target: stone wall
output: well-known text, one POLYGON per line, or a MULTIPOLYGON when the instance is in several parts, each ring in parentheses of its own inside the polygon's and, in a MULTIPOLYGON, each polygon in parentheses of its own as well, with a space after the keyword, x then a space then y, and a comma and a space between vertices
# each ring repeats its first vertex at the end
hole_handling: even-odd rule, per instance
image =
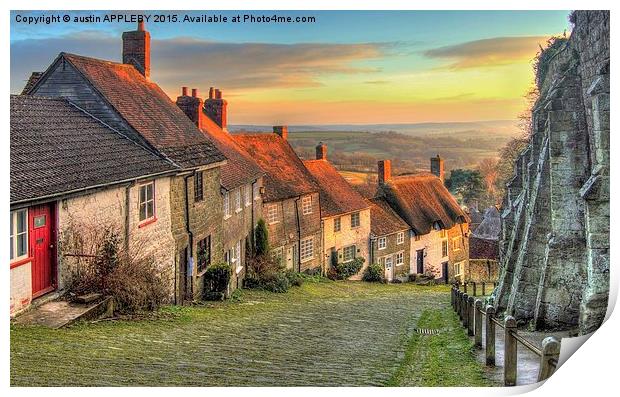
POLYGON ((459 279, 460 282, 496 282, 499 274, 498 269, 498 263, 496 260, 482 259, 473 259, 469 258, 469 265, 464 267, 464 274, 459 279))
POLYGON ((14 316, 24 309, 28 307, 32 299, 32 287, 31 266, 31 262, 29 262, 18 266, 10 268, 10 317, 14 316))
POLYGON ((609 11, 576 11, 570 16, 575 25, 570 38, 553 53, 539 82, 540 97, 532 111, 532 133, 530 143, 517 159, 514 178, 507 184, 507 194, 503 202, 499 285, 495 292, 497 309, 514 315, 520 323, 530 322, 538 328, 580 329, 582 333, 590 332, 599 326, 605 314, 609 284, 608 276, 609 266, 609 11))
POLYGON ((174 242, 171 231, 170 186, 170 177, 155 179, 155 221, 141 224, 139 217, 139 187, 141 183, 134 183, 92 192, 88 194, 60 200, 58 206, 59 253, 58 262, 58 288, 62 290, 69 280, 71 268, 76 262, 76 257, 67 257, 62 254, 94 254, 94 252, 66 252, 68 248, 67 239, 71 239, 75 233, 80 233, 85 248, 91 246, 89 239, 96 239, 102 236, 100 232, 108 228, 115 230, 124 244, 134 256, 145 256, 152 257, 161 270, 162 277, 167 280, 171 297, 173 296, 175 263, 174 258, 174 242))
POLYGON ((408 277, 411 272, 410 245, 411 240, 409 236, 409 230, 403 230, 403 231, 383 236, 379 236, 373 237, 370 243, 371 255, 371 262, 384 266, 384 274, 387 280, 390 281, 395 278, 403 279, 408 277), (385 269, 385 259, 388 255, 393 257, 393 270, 390 275, 387 269, 385 269), (403 265, 397 265, 396 262, 395 255, 400 252, 403 252, 403 265), (378 239, 382 237, 386 238, 386 245, 384 249, 378 249, 378 239), (404 233, 404 242, 398 245, 397 237, 399 233, 404 233))

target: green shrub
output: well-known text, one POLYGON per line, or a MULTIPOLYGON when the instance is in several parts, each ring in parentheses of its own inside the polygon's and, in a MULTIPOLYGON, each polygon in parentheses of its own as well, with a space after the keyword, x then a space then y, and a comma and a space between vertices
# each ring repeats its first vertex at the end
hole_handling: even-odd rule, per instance
POLYGON ((358 257, 350 261, 336 264, 335 269, 337 274, 337 278, 345 280, 354 275, 358 273, 362 268, 365 261, 364 258, 358 257))
POLYGON ((370 282, 384 282, 384 270, 382 265, 376 264, 370 264, 366 269, 362 277, 363 281, 370 282))
POLYGON ((265 221, 263 219, 259 219, 255 230, 255 234, 256 254, 257 257, 263 256, 267 256, 269 252, 268 231, 265 221))
POLYGON ((287 270, 286 269, 285 275, 289 281, 290 285, 293 286, 300 286, 303 284, 304 280, 304 275, 291 269, 287 270))
POLYGON ((287 292, 291 285, 289 280, 284 272, 280 272, 268 279, 261 282, 262 288, 268 291, 278 293, 282 293, 287 292))
POLYGON ((223 294, 227 291, 228 287, 232 274, 231 268, 228 264, 224 263, 219 263, 217 264, 213 264, 208 266, 206 270, 204 275, 205 289, 205 298, 207 295, 207 293, 219 293, 223 294))

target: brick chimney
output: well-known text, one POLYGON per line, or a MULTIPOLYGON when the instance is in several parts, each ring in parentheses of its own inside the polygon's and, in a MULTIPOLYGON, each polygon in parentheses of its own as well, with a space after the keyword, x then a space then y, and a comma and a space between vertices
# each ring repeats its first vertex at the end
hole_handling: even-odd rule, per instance
POLYGON ((319 160, 327 160, 327 145, 321 142, 316 146, 316 159, 319 160))
POLYGON ((210 87, 209 93, 209 97, 204 103, 204 111, 207 116, 224 130, 227 130, 227 101, 222 98, 222 91, 213 87, 210 87))
POLYGON ((124 32, 122 35, 123 46, 122 51, 122 62, 125 64, 131 64, 142 74, 148 79, 150 78, 150 33, 144 29, 144 22, 142 21, 138 23, 138 28, 134 31, 124 32))
POLYGON ((391 179, 391 160, 380 160, 382 161, 378 161, 378 184, 381 185, 385 184, 385 183, 391 179))
POLYGON ((194 88, 192 90, 192 94, 190 97, 188 94, 188 87, 182 87, 182 92, 181 96, 177 97, 176 104, 188 117, 200 130, 202 127, 202 113, 203 101, 198 95, 198 90, 194 88))
POLYGON ((444 160, 443 160, 438 153, 436 157, 431 157, 430 162, 430 172, 440 178, 440 179, 443 183, 445 179, 444 160))
POLYGON ((288 136, 288 126, 273 126, 273 132, 278 135, 279 135, 285 140, 287 140, 288 136))

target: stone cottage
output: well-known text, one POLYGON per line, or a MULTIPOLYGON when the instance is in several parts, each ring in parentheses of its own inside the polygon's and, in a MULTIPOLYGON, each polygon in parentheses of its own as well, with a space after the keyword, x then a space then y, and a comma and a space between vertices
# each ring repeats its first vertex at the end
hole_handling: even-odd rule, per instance
POLYGON ((70 239, 80 239, 84 247, 89 246, 88 237, 107 229, 117 234, 124 248, 151 258, 160 266, 163 277, 169 281, 170 295, 173 295, 175 260, 174 251, 175 243, 171 227, 170 184, 180 167, 129 139, 126 135, 93 117, 68 99, 20 95, 10 97, 10 312, 12 316, 27 308, 34 299, 57 295, 64 290, 70 280, 71 268, 79 256, 95 254, 62 244, 70 239))
MULTIPOLYGON (((226 157, 228 161, 221 168, 221 188, 223 211, 223 231, 222 244, 224 252, 224 259, 231 267, 233 271, 231 287, 236 288, 242 286, 242 281, 246 271, 246 259, 254 247, 254 229, 258 221, 262 216, 262 199, 261 192, 263 184, 263 171, 250 156, 233 138, 226 129, 227 121, 227 102, 222 97, 221 90, 211 87, 209 91, 209 98, 205 101, 199 97, 197 89, 193 89, 190 97, 187 87, 182 87, 182 92, 176 101, 177 106, 181 109, 226 157)), ((199 261, 203 252, 211 245, 207 242, 199 243, 199 261)))
POLYGON ((385 279, 389 281, 396 279, 407 280, 410 273, 410 227, 390 206, 383 197, 379 197, 368 200, 371 207, 370 263, 383 266, 385 279))
POLYGON ((238 143, 264 171, 263 215, 269 232, 269 243, 273 253, 286 268, 298 271, 321 272, 323 247, 321 229, 321 214, 319 193, 320 189, 312 176, 287 141, 288 131, 287 126, 276 126, 273 133, 263 134, 232 134, 234 141, 238 143))
POLYGON ((356 258, 361 258, 365 261, 361 270, 350 279, 360 279, 369 262, 369 243, 371 223, 369 203, 345 180, 327 159, 327 145, 320 143, 316 148, 316 159, 303 162, 319 187, 321 225, 322 233, 322 261, 324 274, 334 264, 352 261, 356 258))
MULTIPOLYGON (((222 221, 223 215, 223 200, 220 191, 221 169, 227 159, 215 146, 163 91, 159 86, 150 80, 150 34, 144 30, 144 24, 140 23, 137 30, 123 33, 123 63, 114 62, 65 53, 59 54, 46 71, 33 81, 29 82, 28 95, 65 98, 83 110, 134 142, 175 165, 179 170, 169 183, 171 228, 174 239, 175 302, 181 303, 186 300, 200 299, 203 292, 203 272, 209 264, 223 261, 222 221)), ((148 212, 152 222, 144 227, 153 228, 159 227, 159 217, 148 212)))
POLYGON ((443 180, 444 175, 443 160, 438 157, 431 158, 431 169, 435 173, 421 173, 397 176, 392 176, 390 160, 378 161, 378 186, 377 197, 382 199, 409 225, 410 253, 409 274, 429 274, 447 283, 462 274, 469 261, 468 231, 468 218, 444 185, 443 180))
POLYGON ((606 313, 609 290, 609 244, 610 86, 610 11, 575 11, 570 18, 574 28, 568 40, 561 41, 543 52, 538 70, 537 82, 540 95, 532 111, 532 130, 529 144, 516 161, 514 178, 508 182, 501 215, 502 229, 500 240, 500 281, 495 293, 497 309, 513 315, 521 323, 529 323, 539 328, 577 329, 583 334, 594 331, 602 322, 606 313))

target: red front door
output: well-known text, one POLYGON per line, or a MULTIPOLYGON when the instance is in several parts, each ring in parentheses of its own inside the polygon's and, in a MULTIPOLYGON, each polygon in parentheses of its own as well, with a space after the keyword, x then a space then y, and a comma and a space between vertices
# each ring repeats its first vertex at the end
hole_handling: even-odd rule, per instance
POLYGON ((46 204, 29 208, 29 235, 30 253, 32 257, 32 291, 33 299, 55 289, 55 279, 54 275, 55 267, 54 257, 55 253, 54 224, 55 220, 51 205, 46 204))

